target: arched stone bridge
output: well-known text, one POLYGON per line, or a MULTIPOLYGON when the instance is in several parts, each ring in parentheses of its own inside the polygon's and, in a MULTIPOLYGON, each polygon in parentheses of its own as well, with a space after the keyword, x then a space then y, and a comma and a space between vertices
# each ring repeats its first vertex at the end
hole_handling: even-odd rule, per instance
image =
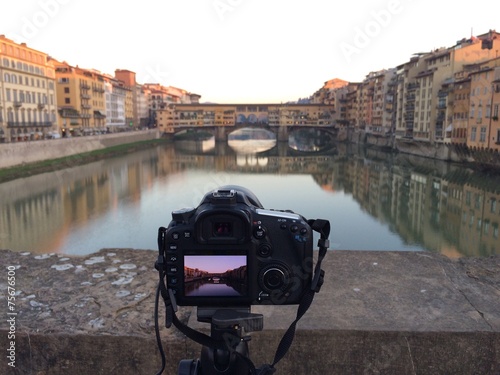
POLYGON ((246 124, 239 123, 231 126, 223 125, 201 126, 189 126, 183 125, 173 126, 173 131, 169 132, 170 134, 174 135, 187 130, 200 131, 204 131, 209 132, 214 135, 216 141, 228 141, 228 135, 237 130, 248 128, 255 129, 264 129, 275 134, 277 141, 288 141, 290 134, 296 131, 304 129, 313 130, 317 130, 328 133, 334 137, 336 137, 338 133, 338 129, 332 125, 326 126, 296 125, 279 125, 271 126, 267 124, 246 123, 246 124))
POLYGON ((176 134, 187 129, 208 131, 212 133, 217 141, 226 141, 230 133, 236 130, 244 128, 260 128, 268 130, 274 133, 278 141, 287 141, 290 134, 294 131, 300 129, 320 129, 336 135, 335 114, 335 109, 334 105, 316 104, 295 104, 291 103, 279 104, 182 104, 172 103, 158 111, 156 121, 160 131, 169 134, 176 134))

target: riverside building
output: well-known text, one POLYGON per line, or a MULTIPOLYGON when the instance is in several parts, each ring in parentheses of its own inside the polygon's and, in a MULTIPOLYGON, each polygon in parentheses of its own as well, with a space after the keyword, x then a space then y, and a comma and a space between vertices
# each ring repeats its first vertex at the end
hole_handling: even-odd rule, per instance
POLYGON ((24 43, 18 44, 0 34, 0 143, 25 141, 43 139, 57 130, 57 113, 55 70, 52 62, 48 55, 29 47, 24 43))
POLYGON ((433 143, 445 143, 447 131, 451 135, 453 128, 453 115, 452 111, 453 97, 455 86, 455 73, 462 71, 467 64, 480 63, 494 58, 500 47, 500 35, 493 30, 486 34, 458 41, 456 45, 448 48, 441 48, 431 52, 418 54, 411 58, 409 62, 397 66, 397 74, 398 88, 397 92, 398 104, 398 112, 395 133, 396 138, 407 138, 419 141, 433 143))

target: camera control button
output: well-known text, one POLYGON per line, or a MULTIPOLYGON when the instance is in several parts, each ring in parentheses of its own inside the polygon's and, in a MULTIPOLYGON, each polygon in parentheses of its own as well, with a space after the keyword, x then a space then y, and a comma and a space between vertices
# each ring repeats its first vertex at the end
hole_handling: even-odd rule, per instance
POLYGON ((294 233, 298 231, 298 226, 296 224, 292 224, 294 225, 291 225, 290 229, 292 233, 294 233))
POLYGON ((259 256, 264 257, 268 257, 270 256, 272 252, 272 248, 270 244, 266 243, 264 243, 259 246, 258 251, 259 256))
POLYGON ((255 227, 253 233, 255 237, 255 238, 260 239, 264 238, 266 235, 266 230, 263 226, 259 225, 255 227))
POLYGON ((191 238, 191 231, 186 230, 186 232, 185 230, 183 234, 184 238, 188 239, 186 238, 191 238))
POLYGON ((287 229, 287 224, 286 223, 282 223, 280 226, 281 229, 283 230, 287 229))
POLYGON ((306 235, 307 233, 307 229, 305 228, 301 228, 300 230, 300 234, 302 235, 306 235))
POLYGON ((178 232, 174 232, 171 234, 171 238, 174 240, 178 240, 180 238, 180 234, 178 232))
POLYGON ((176 244, 169 244, 168 246, 168 250, 169 252, 173 252, 177 251, 177 247, 178 248, 176 244))
POLYGON ((168 266, 167 271, 167 273, 172 274, 176 274, 178 269, 177 266, 171 265, 173 266, 168 266))
POLYGON ((168 279, 168 283, 169 287, 171 285, 177 285, 178 283, 178 278, 176 277, 171 277, 169 278, 168 279))
POLYGON ((177 262, 177 256, 173 255, 172 255, 168 257, 167 263, 173 263, 177 262))

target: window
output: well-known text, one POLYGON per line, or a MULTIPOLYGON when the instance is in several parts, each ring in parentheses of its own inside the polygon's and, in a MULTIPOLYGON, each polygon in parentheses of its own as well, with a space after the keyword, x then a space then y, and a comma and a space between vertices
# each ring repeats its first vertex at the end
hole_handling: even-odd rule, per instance
POLYGON ((481 127, 480 134, 480 142, 483 142, 484 143, 486 139, 486 127, 481 127))
POLYGON ((65 98, 65 104, 70 104, 70 98, 65 98))
POLYGON ((476 141, 476 133, 477 129, 476 127, 472 127, 471 130, 471 141, 476 141))
POLYGON ((70 90, 69 87, 65 87, 64 89, 64 93, 66 94, 69 94, 70 90))

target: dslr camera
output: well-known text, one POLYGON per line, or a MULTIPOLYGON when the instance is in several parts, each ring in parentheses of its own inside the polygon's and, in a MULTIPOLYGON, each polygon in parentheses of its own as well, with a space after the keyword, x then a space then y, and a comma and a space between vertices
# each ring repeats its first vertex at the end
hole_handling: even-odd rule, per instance
POLYGON ((299 304, 303 294, 310 285, 313 271, 312 229, 304 218, 300 215, 288 210, 275 210, 265 209, 253 193, 242 187, 230 185, 221 187, 205 195, 198 207, 181 209, 172 212, 172 219, 166 230, 162 243, 165 260, 164 265, 168 288, 174 293, 177 304, 183 306, 246 306, 259 304, 274 305, 299 304))

